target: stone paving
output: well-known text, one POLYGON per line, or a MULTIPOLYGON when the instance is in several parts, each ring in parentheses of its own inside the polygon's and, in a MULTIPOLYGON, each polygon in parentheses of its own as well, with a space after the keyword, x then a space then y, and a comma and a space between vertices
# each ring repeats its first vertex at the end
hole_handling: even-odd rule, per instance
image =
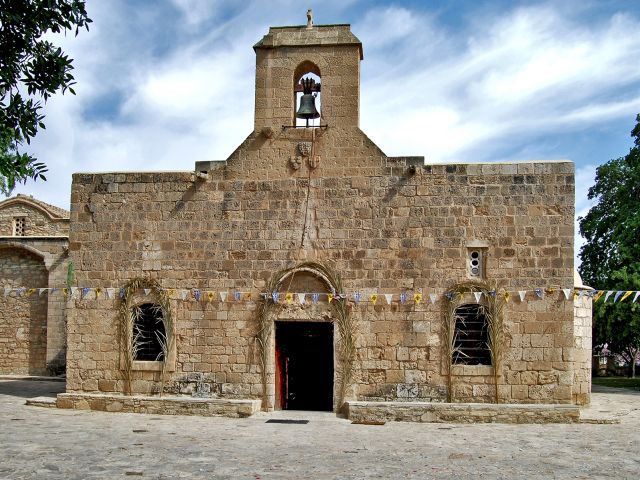
POLYGON ((307 412, 278 412, 241 419, 168 416, 65 410, 27 406, 24 399, 63 392, 64 383, 44 381, 0 380, 0 479, 103 479, 128 478, 173 479, 288 479, 453 478, 528 479, 571 478, 585 479, 610 477, 636 479, 640 472, 640 394, 614 389, 594 393, 592 407, 583 413, 592 421, 620 421, 616 424, 548 424, 544 425, 388 423, 384 425, 354 425, 329 413, 307 412), (310 420, 308 424, 277 424, 264 422, 274 418, 310 420))

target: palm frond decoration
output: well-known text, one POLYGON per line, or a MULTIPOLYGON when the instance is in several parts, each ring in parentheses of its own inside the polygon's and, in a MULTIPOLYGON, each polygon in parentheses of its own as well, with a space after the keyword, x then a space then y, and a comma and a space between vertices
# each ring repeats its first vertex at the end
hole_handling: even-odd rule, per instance
POLYGON ((135 300, 135 295, 138 291, 148 289, 157 302, 153 307, 157 318, 164 323, 164 333, 163 338, 158 337, 161 353, 157 360, 162 362, 160 381, 160 397, 163 392, 169 356, 174 347, 174 321, 168 293, 164 290, 156 280, 145 278, 134 278, 123 287, 124 293, 121 299, 119 310, 121 319, 119 331, 119 335, 123 358, 123 372, 125 383, 125 393, 131 396, 132 371, 133 363, 141 347, 150 339, 145 339, 143 334, 136 326, 142 314, 142 310, 135 300))
MULTIPOLYGON (((456 331, 456 322, 464 322, 460 315, 456 314, 457 309, 462 303, 465 293, 484 292, 496 291, 488 283, 477 281, 465 281, 455 285, 444 295, 443 312, 443 354, 447 369, 446 373, 447 381, 447 402, 453 402, 453 358, 466 355, 457 346, 457 334, 462 332, 456 331)), ((500 404, 499 391, 499 379, 502 366, 505 336, 504 315, 505 295, 484 295, 486 304, 480 305, 480 310, 487 320, 488 330, 488 339, 487 346, 490 352, 493 368, 493 375, 495 395, 495 402, 500 404)))

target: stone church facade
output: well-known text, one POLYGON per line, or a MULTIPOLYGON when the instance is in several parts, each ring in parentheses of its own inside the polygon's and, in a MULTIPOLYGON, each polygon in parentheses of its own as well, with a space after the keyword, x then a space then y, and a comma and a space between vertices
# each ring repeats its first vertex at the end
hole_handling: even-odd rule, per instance
POLYGON ((25 195, 19 195, 0 202, 0 294, 0 374, 29 375, 49 375, 64 372, 66 333, 65 327, 66 305, 62 291, 67 274, 69 212, 25 195), (59 287, 60 296, 51 294, 50 288, 59 287))
POLYGON ((75 269, 77 286, 88 293, 68 300, 67 404, 121 394, 172 398, 182 395, 230 402, 249 398, 265 409, 341 410, 346 402, 446 402, 586 405, 590 390, 590 299, 574 289, 574 164, 568 161, 501 163, 425 164, 423 157, 388 157, 359 129, 360 65, 364 49, 347 24, 272 28, 256 45, 255 126, 246 139, 225 161, 198 162, 192 172, 78 173, 73 176, 69 249, 75 269), (311 127, 295 126, 301 78, 315 78, 319 118, 311 127))

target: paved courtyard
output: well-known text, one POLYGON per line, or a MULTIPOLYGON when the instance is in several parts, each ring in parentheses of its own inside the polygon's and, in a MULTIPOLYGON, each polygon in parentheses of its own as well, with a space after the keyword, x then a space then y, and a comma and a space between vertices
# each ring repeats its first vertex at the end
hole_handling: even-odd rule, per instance
POLYGON ((450 478, 527 479, 572 478, 584 479, 611 477, 619 479, 640 477, 640 394, 611 389, 593 395, 593 405, 586 415, 594 420, 619 420, 619 424, 575 424, 571 425, 429 424, 390 423, 382 426, 353 424, 325 413, 280 412, 241 419, 166 416, 75 411, 26 406, 24 399, 63 392, 64 383, 46 381, 0 380, 0 479, 104 479, 129 478, 170 479, 281 479, 450 478), (269 419, 284 417, 310 420, 307 424, 264 423, 269 419))

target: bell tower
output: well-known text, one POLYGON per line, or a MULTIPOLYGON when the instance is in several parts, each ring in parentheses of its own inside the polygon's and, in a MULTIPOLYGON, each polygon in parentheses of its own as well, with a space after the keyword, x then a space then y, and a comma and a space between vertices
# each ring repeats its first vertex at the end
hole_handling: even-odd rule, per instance
POLYGON ((326 126, 347 128, 359 126, 359 97, 360 63, 363 57, 362 43, 351 33, 349 24, 327 25, 314 25, 309 11, 307 25, 282 27, 271 27, 268 32, 254 47, 256 54, 255 115, 254 128, 257 132, 268 126, 276 131, 286 127, 326 126))

